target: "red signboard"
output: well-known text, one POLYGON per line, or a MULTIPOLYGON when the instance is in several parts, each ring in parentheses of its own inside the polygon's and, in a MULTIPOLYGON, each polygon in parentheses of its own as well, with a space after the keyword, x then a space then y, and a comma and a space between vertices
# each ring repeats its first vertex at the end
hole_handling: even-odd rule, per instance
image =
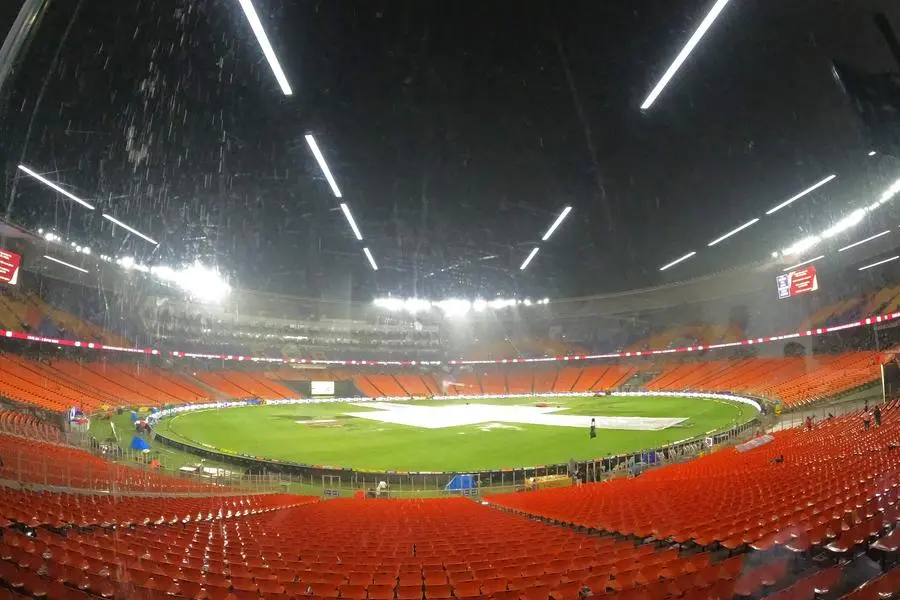
POLYGON ((21 256, 5 249, 0 248, 0 282, 16 285, 17 283, 21 261, 21 256))
POLYGON ((818 290, 818 283, 816 269, 813 265, 808 267, 777 276, 777 280, 778 294, 779 298, 787 298, 818 290))

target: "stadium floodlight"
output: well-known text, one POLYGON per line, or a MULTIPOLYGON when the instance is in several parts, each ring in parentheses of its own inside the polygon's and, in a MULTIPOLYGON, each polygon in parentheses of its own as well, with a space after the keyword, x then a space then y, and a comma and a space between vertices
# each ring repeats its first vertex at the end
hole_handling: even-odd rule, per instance
POLYGON ((260 20, 251 0, 238 0, 263 52, 284 95, 287 96, 292 96, 292 90, 283 71, 273 48, 267 36, 260 20))
POLYGON ((759 218, 755 218, 725 234, 709 243, 707 247, 711 247, 728 238, 736 234, 745 229, 749 228, 760 220, 759 218))
POLYGON ((900 255, 895 256, 864 266, 859 268, 858 271, 862 271, 894 261, 900 259, 900 255))
POLYGON ((800 254, 813 247, 821 241, 821 237, 813 235, 802 239, 791 246, 783 250, 781 254, 784 256, 791 255, 800 254))
MULTIPOLYGON (((176 272, 176 279, 179 286, 198 300, 210 302, 219 302, 231 292, 231 285, 215 270, 196 263, 176 272)), ((139 269, 145 272, 145 269, 139 269)))
POLYGON ((824 258, 825 254, 818 256, 799 263, 784 269, 784 272, 788 272, 793 270, 797 268, 811 263, 824 258))
POLYGON ((524 271, 529 265, 539 250, 539 247, 534 247, 522 263, 519 269, 524 271))
POLYGON ((684 46, 675 59, 652 90, 641 106, 641 110, 647 110, 652 105, 687 59, 691 53, 729 2, 729 0, 717 0, 711 9, 701 22, 697 29, 684 46))
POLYGON ((891 230, 886 230, 871 236, 859 241, 855 242, 844 247, 839 249, 838 252, 842 252, 865 243, 883 236, 889 234, 891 230))
POLYGON ((819 188, 829 183, 837 177, 834 173, 804 190, 778 205, 766 211, 766 215, 770 215, 778 211, 819 188))
POLYGON ((373 257, 373 256, 368 247, 363 247, 363 251, 371 267, 374 271, 378 271, 378 267, 373 257))
POLYGON ((341 202, 340 207, 350 225, 357 240, 362 241, 363 239, 362 235, 353 217, 347 204, 341 202))
POLYGON ((830 238, 843 232, 856 225, 864 219, 868 211, 866 208, 861 208, 855 210, 847 216, 841 219, 823 232, 821 237, 826 238, 830 238))
POLYGON ((868 156, 875 156, 877 153, 877 151, 873 150, 868 153, 868 156))
POLYGON ((142 238, 147 241, 155 245, 160 245, 157 241, 142 233, 112 216, 106 213, 103 213, 102 217, 113 223, 142 238))
POLYGON ((879 204, 883 204, 890 201, 900 193, 900 179, 893 182, 883 193, 879 200, 879 204))
POLYGON ((501 309, 510 307, 516 305, 516 299, 508 299, 496 298, 488 302, 488 306, 493 309, 501 309))
POLYGON ((472 308, 477 312, 483 312, 487 309, 488 305, 487 301, 481 298, 474 300, 472 304, 472 308))
POLYGON ((658 270, 664 271, 696 255, 696 251, 691 251, 683 256, 665 265, 658 270))
POLYGON ((329 184, 336 198, 343 198, 335 180, 315 139, 312 134, 307 134, 305 138, 310 148, 329 184))
POLYGON ((89 203, 81 199, 27 167, 22 164, 18 165, 18 169, 47 186, 90 210, 95 210, 95 207, 89 203))
POLYGON ((44 255, 43 258, 62 265, 77 271, 84 273, 88 273, 89 271, 83 268, 74 265, 67 262, 54 257, 48 255, 44 255))
POLYGON ((472 303, 469 300, 449 298, 451 299, 442 300, 436 303, 435 303, 443 312, 446 317, 458 317, 465 316, 472 307, 472 303))
POLYGON ((547 241, 571 211, 573 207, 569 206, 566 206, 544 235, 542 238, 542 241, 547 241))

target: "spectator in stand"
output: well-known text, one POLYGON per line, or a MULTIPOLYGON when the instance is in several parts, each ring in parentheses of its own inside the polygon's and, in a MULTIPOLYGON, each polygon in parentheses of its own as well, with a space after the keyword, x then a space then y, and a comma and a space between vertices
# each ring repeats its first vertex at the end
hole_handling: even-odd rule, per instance
POLYGON ((881 412, 880 407, 876 405, 877 406, 874 408, 873 415, 876 428, 881 426, 881 412))
POLYGON ((811 431, 813 428, 813 420, 812 416, 807 416, 806 421, 806 427, 807 431, 811 431))
POLYGON ((871 418, 870 413, 867 408, 862 412, 862 417, 864 425, 864 430, 868 430, 870 426, 870 420, 871 418))

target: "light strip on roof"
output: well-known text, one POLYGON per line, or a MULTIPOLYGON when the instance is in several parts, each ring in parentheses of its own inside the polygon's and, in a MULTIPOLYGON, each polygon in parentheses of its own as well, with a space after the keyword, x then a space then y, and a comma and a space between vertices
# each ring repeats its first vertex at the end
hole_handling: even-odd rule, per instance
POLYGON ((363 247, 363 251, 371 266, 374 271, 378 271, 378 267, 368 247, 363 247))
POLYGON ((538 252, 540 247, 534 247, 528 255, 520 266, 520 270, 525 270, 538 252))
POLYGON ((81 199, 47 179, 27 167, 23 165, 18 165, 18 169, 63 195, 72 200, 91 210, 95 210, 95 207, 89 203, 81 199))
POLYGON ((57 263, 75 270, 84 273, 88 273, 89 271, 80 267, 74 265, 59 259, 53 257, 48 255, 44 255, 43 258, 57 263))
POLYGON ((696 254, 696 251, 691 251, 685 255, 665 265, 658 270, 664 271, 690 258, 696 254))
POLYGON ((708 246, 711 247, 726 239, 751 226, 758 222, 759 222, 760 218, 755 218, 750 221, 740 226, 718 238, 709 243, 708 246))
POLYGON ((819 255, 819 256, 812 258, 784 269, 785 273, 791 271, 801 266, 803 266, 818 260, 824 258, 825 255, 819 255))
POLYGON ((641 106, 641 110, 647 110, 655 101, 677 72, 719 15, 728 4, 729 0, 717 0, 711 9, 701 22, 697 29, 676 57, 672 63, 652 90, 641 106))
POLYGON ((311 134, 307 134, 305 138, 325 177, 331 187, 335 197, 339 198, 343 197, 321 151, 318 146, 314 138, 311 134))
POLYGON ((543 241, 547 241, 571 211, 573 207, 569 206, 566 206, 551 226, 544 235, 542 239, 543 241))
POLYGON ((857 270, 861 271, 869 269, 878 266, 900 259, 900 255, 894 256, 874 263, 861 267, 857 270))
POLYGON ((887 230, 848 245, 844 247, 839 249, 838 252, 842 252, 865 243, 883 236, 889 234, 891 230, 887 230))
POLYGON ((352 229, 354 234, 358 240, 362 241, 363 239, 362 235, 353 217, 347 204, 341 202, 340 207, 344 214, 352 229))
POLYGON ((837 177, 834 173, 787 200, 765 212, 770 215, 787 206, 810 193, 832 181, 837 177))
POLYGON ((284 95, 288 96, 292 95, 292 90, 283 71, 273 48, 271 45, 256 11, 251 0, 238 0, 241 6, 263 52, 284 95))
POLYGON ((108 214, 104 213, 102 216, 106 219, 136 235, 155 245, 160 245, 157 241, 131 227, 123 222, 108 214))

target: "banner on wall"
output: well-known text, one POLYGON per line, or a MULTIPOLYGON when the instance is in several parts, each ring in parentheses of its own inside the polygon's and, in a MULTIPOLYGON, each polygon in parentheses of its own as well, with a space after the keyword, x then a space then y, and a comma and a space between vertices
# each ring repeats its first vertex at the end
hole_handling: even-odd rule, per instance
POLYGON ((0 248, 0 282, 12 285, 16 285, 18 281, 19 270, 21 265, 21 256, 6 249, 0 248))

